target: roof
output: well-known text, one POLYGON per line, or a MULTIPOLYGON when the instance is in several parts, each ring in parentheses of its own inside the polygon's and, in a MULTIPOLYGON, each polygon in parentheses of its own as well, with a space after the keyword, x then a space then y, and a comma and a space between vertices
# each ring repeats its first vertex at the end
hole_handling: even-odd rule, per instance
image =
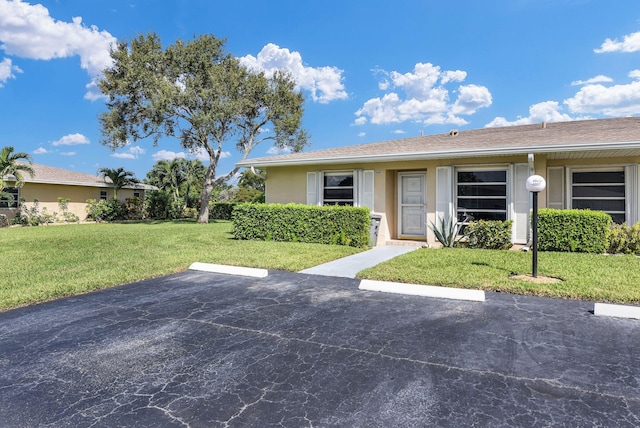
MULTIPOLYGON (((96 187, 111 187, 111 181, 107 178, 107 182, 100 176, 77 172, 65 169, 38 164, 29 164, 34 170, 35 174, 32 178, 29 174, 22 173, 25 183, 37 183, 96 187)), ((141 183, 137 183, 123 187, 129 189, 138 189, 149 190, 156 189, 156 187, 141 183)))
POLYGON ((236 164, 241 167, 259 167, 297 165, 332 164, 350 162, 383 162, 405 160, 416 160, 523 154, 547 154, 549 158, 565 158, 617 156, 640 156, 640 117, 588 120, 549 123, 470 130, 453 131, 449 133, 424 136, 298 153, 265 157, 246 160, 236 164))

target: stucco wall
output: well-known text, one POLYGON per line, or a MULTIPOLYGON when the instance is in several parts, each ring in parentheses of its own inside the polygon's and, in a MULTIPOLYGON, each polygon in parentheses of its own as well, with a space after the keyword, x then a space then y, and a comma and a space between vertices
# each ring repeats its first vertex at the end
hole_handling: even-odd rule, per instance
MULTIPOLYGON (((113 188, 108 188, 51 184, 33 183, 26 183, 19 189, 19 197, 25 200, 25 205, 29 208, 33 206, 33 201, 38 200, 40 210, 46 208, 49 213, 56 212, 61 217, 62 210, 60 208, 58 202, 58 198, 63 198, 70 199, 68 206, 68 211, 78 216, 81 221, 85 219, 87 215, 85 208, 87 199, 93 199, 100 200, 100 191, 107 191, 107 199, 113 198, 113 188)), ((142 198, 144 195, 144 190, 123 189, 118 190, 118 199, 123 201, 127 198, 132 198, 135 191, 139 192, 142 198)), ((16 213, 16 209, 0 209, 0 214, 4 214, 13 219, 16 213)))
MULTIPOLYGON (((398 234, 397 203, 398 199, 397 180, 398 172, 413 171, 425 171, 427 175, 427 196, 427 225, 435 221, 436 197, 435 185, 436 181, 436 168, 440 166, 468 167, 477 166, 506 166, 510 164, 519 164, 528 163, 527 154, 513 156, 500 156, 485 158, 466 158, 442 160, 374 163, 360 163, 287 167, 267 167, 266 198, 267 203, 306 203, 306 173, 312 171, 334 171, 360 169, 375 171, 374 192, 374 212, 383 215, 379 243, 396 238, 398 234)), ((547 166, 589 166, 626 165, 640 162, 640 157, 594 158, 585 158, 578 154, 571 159, 555 159, 549 160, 543 155, 535 155, 535 173, 546 178, 547 166)), ((540 208, 546 207, 546 190, 539 195, 540 208)), ((433 234, 429 229, 427 235, 428 244, 436 244, 433 234)))

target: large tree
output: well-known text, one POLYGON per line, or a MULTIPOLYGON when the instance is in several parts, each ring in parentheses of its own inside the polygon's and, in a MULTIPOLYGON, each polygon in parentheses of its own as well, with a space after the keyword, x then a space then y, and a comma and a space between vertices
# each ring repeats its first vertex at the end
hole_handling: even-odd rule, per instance
POLYGON ((35 172, 31 165, 32 163, 31 156, 25 152, 16 152, 13 146, 5 146, 0 152, 0 199, 8 199, 12 197, 12 195, 4 191, 5 185, 4 179, 12 175, 15 179, 15 187, 21 187, 24 182, 24 178, 22 173, 26 173, 33 177, 35 172))
POLYGON ((288 148, 297 153, 307 144, 307 133, 301 126, 304 100, 290 75, 279 71, 269 78, 263 72, 254 72, 241 65, 238 59, 225 52, 224 41, 212 35, 204 35, 185 42, 179 40, 164 49, 157 34, 139 35, 129 43, 122 41, 111 52, 113 66, 105 70, 98 87, 108 98, 107 104, 108 110, 100 116, 104 144, 114 149, 151 136, 156 145, 162 137, 174 137, 179 139, 182 146, 191 151, 205 150, 210 161, 203 183, 198 223, 208 223, 208 204, 213 189, 237 173, 238 167, 216 178, 216 169, 225 145, 234 144, 244 160, 259 143, 270 139, 278 148, 288 148))
POLYGON ((114 191, 114 195, 113 199, 117 199, 117 192, 124 187, 133 184, 138 183, 134 173, 130 171, 128 171, 121 167, 115 169, 103 167, 98 170, 98 174, 102 176, 105 182, 113 187, 114 191), (109 178, 109 181, 106 179, 109 178))

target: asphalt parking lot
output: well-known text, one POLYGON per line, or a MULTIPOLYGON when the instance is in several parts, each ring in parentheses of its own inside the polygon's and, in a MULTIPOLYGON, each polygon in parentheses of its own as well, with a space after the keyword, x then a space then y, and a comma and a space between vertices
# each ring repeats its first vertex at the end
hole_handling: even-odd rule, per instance
POLYGON ((271 271, 268 277, 259 279, 193 271, 186 272, 35 306, 0 313, 0 425, 15 427, 50 426, 97 426, 285 427, 536 426, 640 426, 640 321, 593 316, 593 303, 488 293, 486 302, 468 302, 360 291, 357 280, 271 271))

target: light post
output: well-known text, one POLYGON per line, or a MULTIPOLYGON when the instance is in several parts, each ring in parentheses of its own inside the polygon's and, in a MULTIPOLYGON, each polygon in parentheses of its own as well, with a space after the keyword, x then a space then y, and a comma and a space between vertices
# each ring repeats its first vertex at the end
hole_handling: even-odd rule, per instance
POLYGON ((536 175, 532 175, 527 178, 526 185, 527 190, 533 193, 533 208, 532 231, 533 235, 532 264, 532 275, 535 279, 537 276, 537 245, 538 201, 538 193, 544 190, 546 186, 545 180, 542 176, 536 175))

